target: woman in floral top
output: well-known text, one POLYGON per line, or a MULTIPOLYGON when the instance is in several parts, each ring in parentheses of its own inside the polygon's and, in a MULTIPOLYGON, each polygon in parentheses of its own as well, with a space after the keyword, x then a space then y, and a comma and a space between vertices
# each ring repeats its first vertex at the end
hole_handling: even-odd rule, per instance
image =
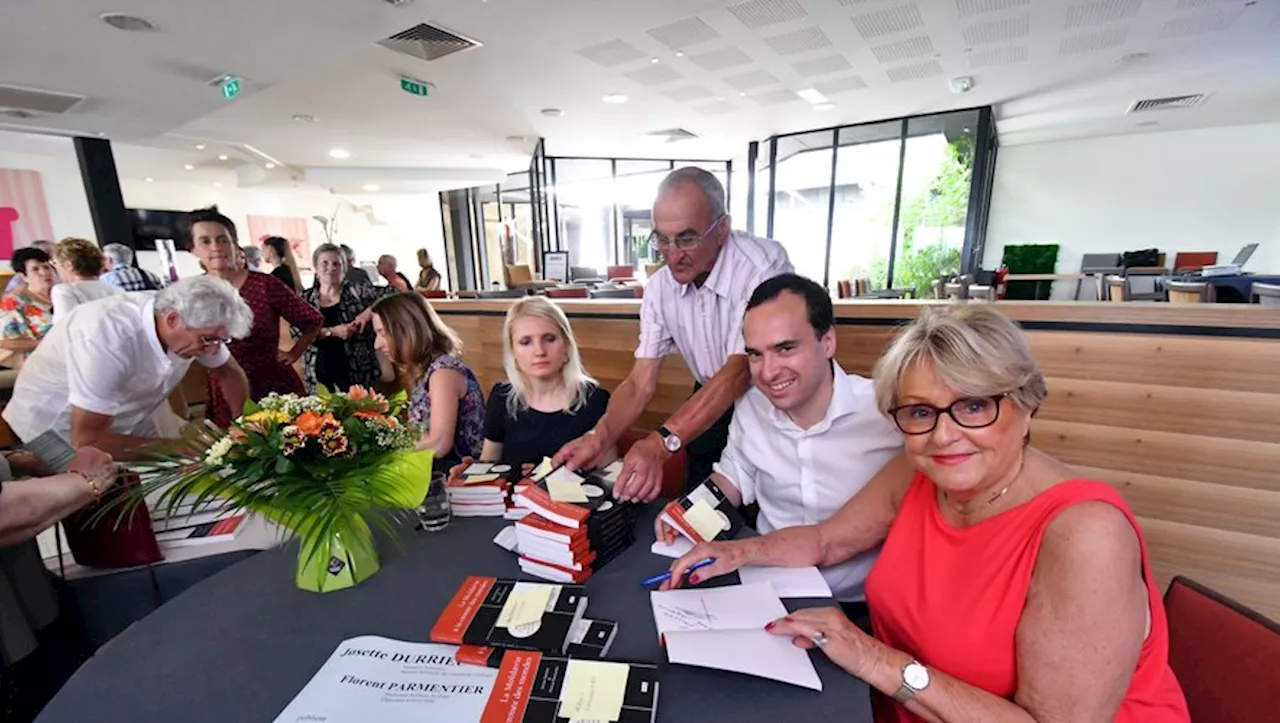
POLYGON ((55 280, 54 268, 47 253, 35 247, 25 247, 15 251, 11 262, 14 271, 25 279, 25 287, 6 294, 0 302, 0 363, 13 368, 19 368, 27 355, 36 348, 53 324, 53 312, 51 293, 55 280))
POLYGON ((460 358, 461 344, 456 334, 442 322, 427 302, 417 294, 400 294, 380 300, 373 308, 373 325, 375 333, 375 348, 393 362, 401 384, 409 396, 408 412, 410 420, 424 425, 427 430, 416 448, 434 450, 437 462, 434 468, 444 470, 460 462, 463 456, 478 457, 482 446, 485 411, 483 393, 473 373, 460 358))

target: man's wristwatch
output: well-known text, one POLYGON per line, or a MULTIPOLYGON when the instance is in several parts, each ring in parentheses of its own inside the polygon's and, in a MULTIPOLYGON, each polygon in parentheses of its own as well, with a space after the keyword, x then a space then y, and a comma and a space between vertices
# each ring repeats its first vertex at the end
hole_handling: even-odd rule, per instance
POLYGON ((669 452, 673 454, 679 451, 683 445, 681 438, 666 427, 661 425, 657 431, 663 441, 664 448, 669 452))
POLYGON ((892 696, 895 700, 901 703, 906 703, 925 690, 930 685, 930 676, 927 667, 915 660, 913 660, 902 668, 902 683, 900 687, 892 696))

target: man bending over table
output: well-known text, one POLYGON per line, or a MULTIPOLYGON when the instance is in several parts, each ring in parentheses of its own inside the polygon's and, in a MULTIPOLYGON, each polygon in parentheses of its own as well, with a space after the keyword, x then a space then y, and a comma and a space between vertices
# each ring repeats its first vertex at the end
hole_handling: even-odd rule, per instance
POLYGON ((185 375, 192 361, 199 361, 217 377, 232 409, 242 409, 249 390, 244 372, 225 347, 229 339, 246 337, 253 323, 252 312, 233 285, 210 275, 188 278, 157 292, 138 292, 80 305, 56 325, 24 365, 3 416, 19 439, 29 442, 50 429, 57 430, 76 447, 95 446, 118 460, 137 459, 137 448, 158 440, 152 416, 185 375))
MULTIPOLYGON (((871 380, 845 373, 833 359, 836 348, 833 307, 828 292, 812 280, 788 273, 760 283, 749 300, 743 326, 745 346, 753 387, 736 402, 727 445, 710 478, 735 505, 759 502, 758 530, 763 534, 781 528, 815 524, 829 518, 865 486, 882 467, 902 450, 902 439, 892 423, 877 409, 871 380)), ((820 571, 852 620, 866 617, 864 583, 878 552, 873 550, 820 571)), ((659 540, 673 541, 678 534, 659 519, 655 528, 659 540)))

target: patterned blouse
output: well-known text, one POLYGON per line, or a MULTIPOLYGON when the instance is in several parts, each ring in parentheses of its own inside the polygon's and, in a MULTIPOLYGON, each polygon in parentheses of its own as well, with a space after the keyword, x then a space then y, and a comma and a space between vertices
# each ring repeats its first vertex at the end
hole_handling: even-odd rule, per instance
POLYGON ((36 301, 29 296, 24 288, 5 295, 0 302, 0 337, 7 340, 26 340, 41 341, 49 331, 54 321, 52 305, 36 301))
POLYGON ((438 459, 433 468, 446 471, 449 466, 459 463, 464 455, 479 459, 483 438, 485 415, 485 406, 483 393, 475 376, 468 366, 456 355, 441 354, 432 360, 421 379, 413 385, 409 393, 408 415, 410 420, 429 428, 431 403, 428 385, 430 376, 439 369, 452 369, 463 374, 466 380, 466 391, 459 404, 454 440, 451 451, 438 459))
MULTIPOLYGON (((345 349, 348 360, 351 384, 374 388, 381 382, 381 369, 374 347, 374 331, 371 323, 365 325, 364 329, 345 341, 345 349)), ((358 315, 381 299, 396 294, 394 288, 343 283, 337 305, 342 324, 351 323, 358 315)), ((304 351, 304 380, 308 393, 314 393, 317 384, 316 369, 318 354, 317 346, 313 344, 304 351)), ((320 311, 320 292, 317 284, 302 293, 303 300, 320 311)), ((295 336, 299 335, 298 330, 294 329, 295 336)))

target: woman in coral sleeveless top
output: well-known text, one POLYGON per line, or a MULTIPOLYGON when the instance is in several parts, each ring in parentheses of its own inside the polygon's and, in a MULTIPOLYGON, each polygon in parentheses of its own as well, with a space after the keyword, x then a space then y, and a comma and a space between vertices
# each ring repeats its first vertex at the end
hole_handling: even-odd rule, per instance
POLYGON ((1185 723, 1189 718, 1182 692, 1169 666, 1166 618, 1138 523, 1120 495, 1105 483, 1079 479, 1072 469, 1027 445, 1031 416, 1047 396, 1045 381, 1018 326, 987 305, 928 311, 900 334, 875 369, 877 399, 905 435, 906 449, 828 522, 782 530, 751 540, 699 546, 671 567, 676 581, 693 562, 713 556, 718 561, 690 576, 693 583, 747 565, 831 565, 882 544, 881 554, 866 583, 874 636, 863 633, 834 607, 802 610, 769 625, 770 632, 790 636, 801 648, 819 647, 831 660, 875 689, 875 719, 880 723, 916 721, 1185 723))

